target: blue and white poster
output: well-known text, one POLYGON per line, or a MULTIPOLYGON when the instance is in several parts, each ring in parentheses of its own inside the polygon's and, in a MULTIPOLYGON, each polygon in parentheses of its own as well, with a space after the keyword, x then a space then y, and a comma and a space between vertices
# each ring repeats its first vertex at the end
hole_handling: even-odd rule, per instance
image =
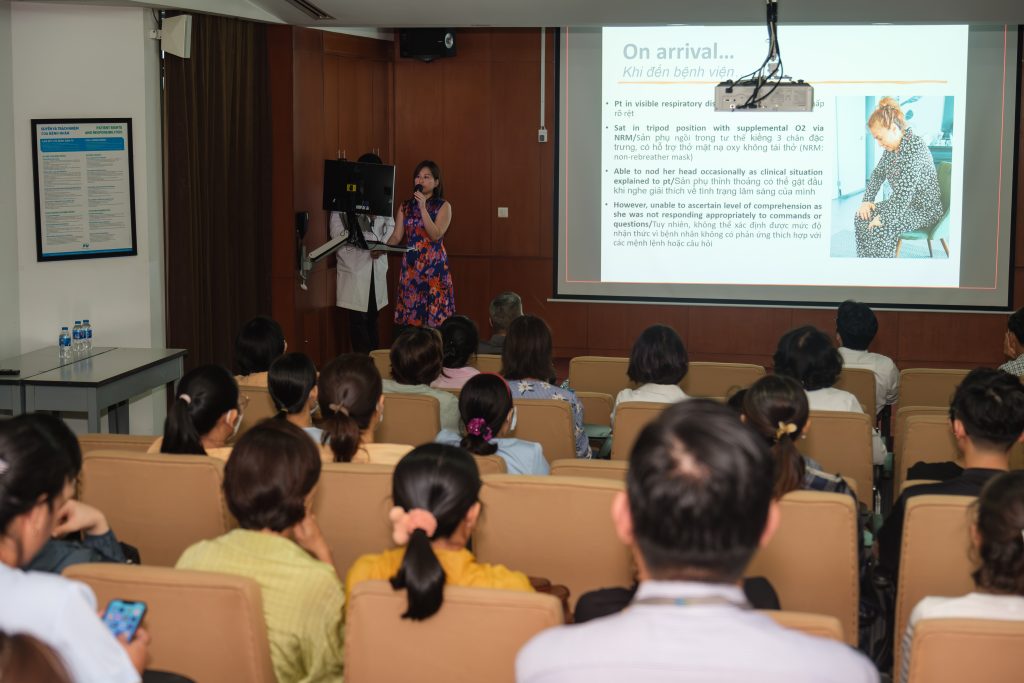
POLYGON ((135 216, 131 118, 118 119, 32 119, 37 243, 37 261, 137 255, 135 216))

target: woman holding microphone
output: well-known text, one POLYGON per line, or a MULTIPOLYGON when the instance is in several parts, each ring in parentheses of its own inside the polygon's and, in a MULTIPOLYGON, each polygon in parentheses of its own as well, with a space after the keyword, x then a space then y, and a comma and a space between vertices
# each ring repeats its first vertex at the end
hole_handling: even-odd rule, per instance
POLYGON ((403 257, 394 321, 399 328, 411 326, 436 328, 455 312, 454 292, 447 254, 442 240, 450 225, 452 214, 451 204, 443 198, 443 186, 440 168, 432 161, 426 160, 417 165, 414 175, 415 191, 412 198, 403 203, 397 213, 396 228, 387 244, 398 245, 407 235, 409 251, 403 257))

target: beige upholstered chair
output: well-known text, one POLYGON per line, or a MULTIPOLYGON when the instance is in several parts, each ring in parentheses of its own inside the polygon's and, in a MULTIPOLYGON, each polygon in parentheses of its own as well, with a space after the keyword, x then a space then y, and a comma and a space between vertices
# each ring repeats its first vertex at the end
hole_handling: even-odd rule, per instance
POLYGON ((766 374, 763 366, 743 363, 691 362, 687 374, 679 385, 688 396, 705 397, 720 397, 729 396, 737 390, 748 387, 766 374))
POLYGON ((585 477, 611 480, 621 482, 625 481, 628 468, 628 460, 601 460, 571 458, 573 459, 561 459, 551 463, 550 475, 555 476, 585 477))
POLYGON ((931 406, 948 408, 956 388, 970 370, 964 369, 907 368, 900 372, 899 406, 931 406))
POLYGON ((955 460, 959 454, 949 421, 948 412, 941 414, 920 414, 906 416, 902 426, 902 437, 899 449, 894 451, 893 473, 894 489, 898 490, 906 479, 910 467, 919 462, 934 463, 955 460))
POLYGON ((594 425, 611 426, 611 421, 610 417, 614 404, 614 397, 607 393, 587 391, 574 391, 583 408, 584 418, 585 423, 594 425))
POLYGON ((569 372, 569 379, 570 385, 574 391, 598 392, 608 394, 614 398, 622 389, 634 386, 627 374, 629 359, 622 357, 588 356, 578 356, 570 359, 569 372))
POLYGON ((416 445, 433 442, 440 430, 440 405, 435 397, 426 395, 393 393, 384 393, 384 413, 387 418, 380 422, 374 433, 374 441, 382 443, 407 444, 416 445))
POLYGON ((381 375, 382 379, 388 379, 392 378, 390 358, 390 348, 380 349, 372 350, 369 354, 374 363, 381 375))
POLYGON ((481 476, 491 474, 507 474, 507 463, 500 455, 475 455, 474 458, 477 464, 481 476))
POLYGON ((991 683, 1019 683, 1024 671, 1024 622, 999 620, 947 619, 925 619, 915 626, 911 655, 908 683, 961 683, 968 681, 991 683))
POLYGON ((876 379, 874 373, 869 369, 863 368, 843 367, 838 379, 834 385, 835 388, 850 392, 857 398, 865 413, 871 417, 873 422, 877 411, 876 401, 875 384, 876 379))
POLYGON ((902 641, 911 610, 923 598, 929 596, 956 596, 963 595, 973 590, 972 574, 974 566, 971 558, 969 528, 971 521, 970 507, 977 498, 966 496, 921 495, 913 497, 907 502, 903 532, 895 611, 895 639, 894 662, 902 662, 902 641))
POLYGON ((767 578, 778 594, 781 605, 787 610, 829 615, 839 619, 847 642, 856 646, 858 634, 859 566, 858 557, 859 533, 856 508, 851 497, 844 494, 809 491, 793 491, 780 500, 781 518, 778 530, 768 545, 758 551, 747 571, 746 576, 767 578))
POLYGON ((499 564, 569 587, 573 604, 583 593, 602 587, 631 585, 634 573, 630 552, 616 537, 610 515, 612 498, 625 487, 621 482, 588 478, 511 475, 492 475, 485 477, 481 492, 482 512, 473 535, 473 547, 479 561, 499 564))
POLYGON ((255 683, 277 683, 272 667, 259 585, 251 579, 228 574, 104 563, 75 564, 64 571, 64 576, 88 584, 95 593, 100 607, 115 599, 146 602, 147 610, 143 623, 151 636, 149 668, 175 672, 199 682, 244 681, 255 683))
POLYGON ((186 548, 199 541, 220 536, 236 525, 226 508, 222 491, 224 462, 208 456, 133 454, 117 451, 94 451, 84 456, 79 488, 79 499, 103 511, 119 539, 136 547, 145 565, 173 566, 186 548))
POLYGON ((562 458, 576 457, 575 434, 575 426, 571 406, 567 401, 550 399, 517 399, 513 401, 517 409, 517 426, 513 437, 541 444, 545 458, 550 462, 562 458))
POLYGON ((906 490, 915 486, 939 483, 939 480, 903 480, 901 483, 896 495, 897 497, 903 494, 906 490))
POLYGON ((239 386, 240 397, 248 398, 248 402, 245 408, 243 421, 238 431, 231 440, 232 443, 237 441, 243 434, 263 420, 274 416, 278 411, 267 388, 256 386, 239 386))
POLYGON ((500 354, 477 354, 470 359, 470 364, 478 369, 482 372, 500 374, 502 362, 500 354))
POLYGON ((78 441, 83 454, 95 451, 123 451, 133 453, 144 453, 159 436, 153 435, 141 435, 97 433, 99 434, 81 434, 77 436, 78 441))
POLYGON ((343 577, 354 561, 363 554, 381 552, 393 547, 391 524, 387 516, 392 505, 392 466, 367 464, 334 463, 323 466, 313 502, 313 511, 333 556, 338 573, 343 577))
POLYGON ((902 450, 907 421, 910 417, 920 415, 932 415, 945 416, 948 421, 948 406, 906 406, 897 407, 893 412, 892 422, 893 448, 894 460, 899 460, 902 450))
POLYGON ((616 411, 611 454, 611 460, 628 460, 631 451, 639 435, 645 426, 656 419, 671 404, 651 402, 627 402, 619 405, 616 411))
POLYGON ((872 417, 866 414, 836 411, 811 411, 810 416, 811 423, 805 438, 797 442, 798 449, 819 462, 826 472, 843 476, 850 476, 859 483, 858 497, 869 509, 873 507, 872 492, 873 472, 872 449, 872 417))
POLYGON ((537 633, 562 623, 561 603, 551 595, 502 590, 445 586, 442 608, 426 621, 416 621, 400 618, 407 605, 405 591, 395 591, 387 581, 366 581, 354 586, 347 609, 345 640, 345 683, 373 683, 387 681, 443 681, 447 683, 513 683, 515 654, 537 633))
POLYGON ((809 635, 825 638, 841 642, 845 642, 841 621, 834 616, 804 612, 796 612, 784 610, 765 610, 760 613, 771 618, 782 627, 800 631, 809 635))

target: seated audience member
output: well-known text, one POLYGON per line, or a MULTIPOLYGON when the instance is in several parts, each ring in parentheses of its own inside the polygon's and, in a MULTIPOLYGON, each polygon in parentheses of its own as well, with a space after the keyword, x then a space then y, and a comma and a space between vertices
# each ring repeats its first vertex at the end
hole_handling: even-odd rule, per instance
POLYGON ((238 431, 244 418, 245 397, 240 395, 238 386, 234 378, 226 369, 218 365, 204 365, 187 372, 178 383, 176 394, 165 419, 164 434, 153 443, 147 451, 152 453, 206 455, 226 460, 231 452, 231 447, 226 444, 238 431))
POLYGON ((405 330, 394 342, 390 351, 392 379, 383 380, 383 392, 388 393, 406 393, 432 396, 439 401, 441 427, 445 429, 458 430, 459 419, 457 398, 451 393, 431 387, 430 384, 441 375, 443 359, 442 344, 440 334, 431 328, 413 327, 405 330))
MULTIPOLYGON (((825 334, 811 326, 805 326, 793 330, 783 335, 773 357, 774 373, 791 377, 799 381, 806 391, 810 410, 815 411, 831 411, 865 413, 856 397, 851 393, 834 387, 843 366, 842 357, 825 334)), ((872 455, 874 464, 880 465, 885 462, 886 450, 879 434, 874 430, 872 441, 872 455)))
POLYGON ((443 355, 441 374, 429 384, 432 388, 459 389, 472 377, 479 374, 479 370, 467 364, 476 353, 479 337, 476 325, 470 318, 460 315, 454 315, 446 320, 439 328, 442 337, 443 355))
POLYGON ((572 391, 555 385, 556 378, 552 357, 553 344, 550 329, 544 319, 531 315, 522 315, 514 320, 510 325, 502 353, 502 375, 509 383, 514 399, 551 399, 569 402, 573 417, 576 458, 591 458, 591 452, 588 439, 584 429, 583 405, 572 391))
POLYGON ((58 522, 58 514, 73 492, 73 480, 81 466, 81 454, 75 437, 60 419, 47 414, 35 413, 0 421, 0 597, 0 630, 9 634, 26 634, 38 639, 55 650, 75 683, 133 683, 139 681, 147 658, 149 635, 141 628, 131 642, 116 639, 98 616, 95 596, 89 586, 52 574, 23 570, 51 537, 58 522))
POLYGON ((876 411, 880 413, 886 405, 893 405, 897 402, 900 373, 895 364, 889 357, 868 351, 868 347, 877 334, 878 322, 874 312, 865 304, 848 299, 839 306, 836 321, 836 335, 844 367, 869 369, 875 376, 875 387, 876 411))
POLYGON ((267 387, 268 372, 272 363, 286 352, 287 344, 281 326, 274 320, 265 316, 258 316, 245 323, 236 337, 235 344, 236 364, 240 373, 236 378, 239 386, 267 387))
POLYGON ((282 356, 273 362, 268 373, 268 389, 278 411, 277 417, 284 419, 301 428, 318 444, 322 443, 323 431, 313 425, 312 416, 318 409, 317 371, 314 363, 306 354, 295 352, 282 356))
POLYGON ((412 445, 375 443, 374 432, 384 416, 383 407, 382 378, 370 356, 358 353, 342 354, 328 363, 320 373, 318 389, 319 410, 322 416, 321 425, 323 432, 321 450, 328 453, 327 461, 365 463, 394 464, 412 449, 412 445))
POLYGON ((921 620, 939 618, 959 618, 1024 621, 1024 489, 1024 471, 1014 471, 994 477, 985 485, 976 504, 976 521, 972 528, 972 543, 980 565, 972 575, 976 590, 962 597, 926 597, 914 607, 909 619, 903 641, 903 660, 900 680, 907 681, 909 672, 911 646, 915 627, 921 620))
POLYGON ((522 301, 518 294, 508 291, 498 294, 489 304, 489 319, 492 331, 492 337, 486 341, 480 340, 477 353, 498 355, 502 353, 506 334, 512 321, 523 314, 522 301))
POLYGON ((340 680, 342 673, 342 635, 343 589, 330 552, 310 507, 314 489, 320 476, 321 462, 315 445, 301 429, 283 420, 266 420, 242 435, 225 467, 223 487, 227 505, 241 527, 212 540, 201 541, 185 550, 175 567, 249 577, 260 585, 273 667, 279 683, 340 680))
POLYGON ((395 589, 407 589, 408 607, 402 618, 424 620, 441 609, 444 585, 505 589, 529 592, 533 590, 527 575, 502 566, 478 563, 467 546, 481 509, 478 495, 482 484, 474 457, 462 449, 435 443, 418 446, 398 463, 393 474, 392 496, 395 506, 389 514, 393 525, 393 540, 400 547, 377 554, 365 555, 357 559, 348 573, 345 584, 347 598, 356 584, 369 580, 389 580, 395 589))
POLYGON ((811 490, 852 494, 845 481, 839 476, 825 472, 817 462, 799 452, 796 441, 810 428, 809 410, 806 393, 797 381, 789 377, 778 375, 769 375, 760 379, 743 392, 740 407, 741 419, 766 441, 775 462, 773 497, 778 498, 794 490, 811 490))
POLYGON ((459 397, 459 407, 465 435, 443 429, 436 438, 436 442, 460 447, 476 455, 497 455, 505 460, 509 474, 545 475, 549 473, 549 465, 543 454, 541 444, 509 437, 516 427, 516 411, 509 386, 501 376, 490 373, 482 373, 470 379, 463 388, 459 397))
POLYGON ((1010 316, 1007 323, 1007 330, 1004 336, 1003 352, 1010 360, 1001 365, 999 369, 1019 377, 1024 375, 1024 309, 1020 309, 1010 316))
POLYGON ((682 340, 672 328, 664 325, 653 325, 643 331, 632 347, 627 373, 630 380, 637 385, 636 389, 627 388, 620 391, 616 397, 612 415, 614 421, 615 410, 621 403, 634 402, 674 403, 689 398, 678 385, 688 372, 688 356, 682 340))
POLYGON ((0 681, 7 683, 71 683, 71 679, 57 654, 46 644, 29 635, 9 635, 0 631, 0 681))
MULTIPOLYGON (((27 566, 27 570, 51 572, 58 574, 71 565, 83 563, 102 562, 124 563, 128 561, 123 549, 103 513, 96 508, 75 499, 68 499, 56 513, 56 524, 51 538, 27 566), (63 538, 70 535, 79 538, 63 538)), ((73 476, 78 474, 77 469, 73 476)))
POLYGON ((582 624, 552 628, 536 636, 518 653, 515 673, 518 683, 705 680, 726 681, 878 681, 878 673, 864 656, 843 644, 783 628, 767 616, 751 610, 738 583, 756 550, 771 539, 780 516, 773 498, 773 462, 762 440, 742 424, 731 410, 708 400, 694 399, 673 405, 642 431, 630 457, 626 491, 617 495, 612 506, 613 525, 619 538, 632 549, 641 584, 628 610, 582 624))
POLYGON ((950 408, 950 418, 958 449, 964 456, 965 468, 961 476, 939 483, 915 486, 908 489, 897 499, 877 536, 878 570, 893 579, 894 585, 898 575, 905 511, 908 500, 918 495, 954 495, 977 496, 988 481, 1009 469, 1009 450, 1020 439, 1024 430, 1024 388, 1016 377, 999 370, 979 368, 970 372, 956 389, 950 408))

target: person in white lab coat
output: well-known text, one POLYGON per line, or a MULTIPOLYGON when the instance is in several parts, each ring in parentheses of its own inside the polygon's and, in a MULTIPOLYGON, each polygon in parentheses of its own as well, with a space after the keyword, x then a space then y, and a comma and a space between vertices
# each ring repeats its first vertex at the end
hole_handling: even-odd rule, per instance
MULTIPOLYGON (((366 353, 379 347, 378 312, 388 304, 386 275, 388 267, 386 255, 382 252, 370 252, 348 244, 337 251, 337 306, 349 310, 350 334, 353 351, 366 353)), ((359 214, 355 218, 367 241, 385 242, 395 230, 395 222, 392 216, 372 216, 359 214)), ((345 216, 338 212, 331 212, 329 226, 331 239, 347 234, 349 228, 345 216)), ((359 157, 358 162, 382 164, 382 160, 376 154, 368 153, 359 157)))

